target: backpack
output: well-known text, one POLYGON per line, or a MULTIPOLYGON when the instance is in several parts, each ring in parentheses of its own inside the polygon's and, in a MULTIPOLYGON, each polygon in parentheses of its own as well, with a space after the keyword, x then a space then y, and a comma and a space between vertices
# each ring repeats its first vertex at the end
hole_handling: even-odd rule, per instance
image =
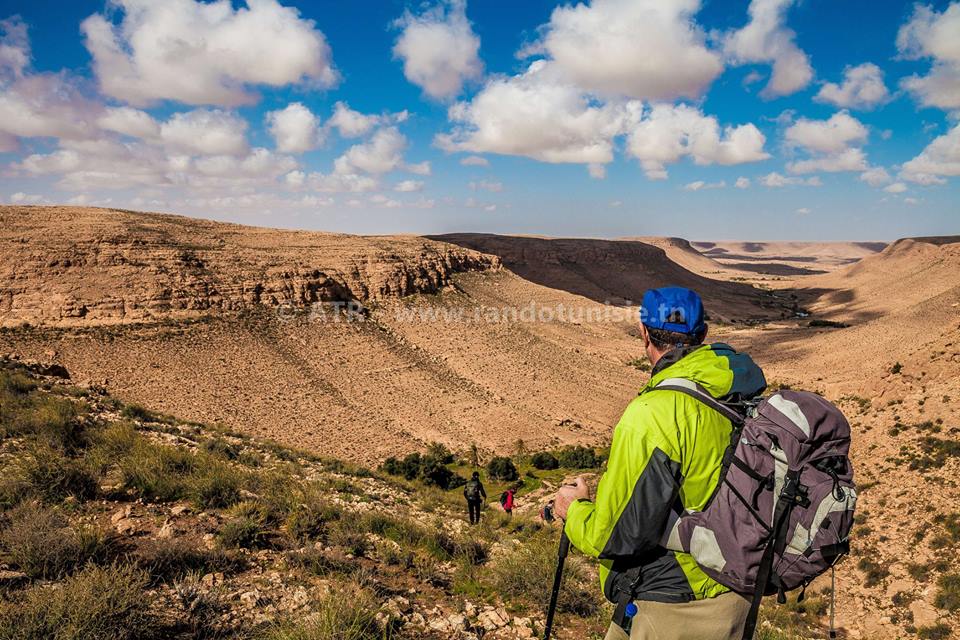
POLYGON ((480 481, 471 479, 465 486, 464 493, 468 500, 472 500, 477 501, 481 500, 480 481))
POLYGON ((743 637, 748 640, 753 637, 762 596, 777 593, 779 602, 784 603, 786 591, 807 586, 849 552, 849 538, 857 497, 849 455, 851 427, 839 409, 817 394, 784 389, 746 407, 745 415, 713 398, 705 389, 686 379, 667 379, 654 388, 686 393, 729 418, 734 426, 714 492, 700 512, 673 513, 661 543, 665 548, 690 554, 705 573, 720 584, 753 598, 743 637))
POLYGON ((506 491, 504 491, 500 496, 499 501, 502 507, 506 508, 506 506, 508 495, 506 491))

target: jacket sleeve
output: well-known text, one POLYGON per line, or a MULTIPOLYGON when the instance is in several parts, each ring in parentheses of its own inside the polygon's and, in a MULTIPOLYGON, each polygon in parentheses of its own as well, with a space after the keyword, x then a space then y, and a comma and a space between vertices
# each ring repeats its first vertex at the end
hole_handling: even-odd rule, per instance
POLYGON ((646 398, 641 396, 631 402, 615 429, 607 468, 598 485, 595 502, 579 500, 572 504, 568 511, 565 530, 572 544, 586 554, 603 559, 636 556, 655 548, 661 539, 671 509, 676 502, 680 484, 680 467, 675 425, 661 425, 646 398))
POLYGON ((480 493, 483 499, 485 500, 487 499, 487 495, 485 491, 484 486, 480 482, 479 487, 480 493))

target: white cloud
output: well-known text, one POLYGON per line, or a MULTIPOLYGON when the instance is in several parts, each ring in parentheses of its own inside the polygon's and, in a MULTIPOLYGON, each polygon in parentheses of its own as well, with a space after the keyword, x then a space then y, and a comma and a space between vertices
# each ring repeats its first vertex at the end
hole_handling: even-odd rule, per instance
POLYGON ((699 98, 723 69, 721 56, 706 47, 703 31, 692 18, 700 8, 700 0, 594 0, 584 3, 559 7, 553 10, 549 23, 541 28, 541 40, 523 51, 520 55, 547 54, 560 75, 585 91, 650 100, 670 100, 680 97, 699 98))
POLYGON ((456 125, 451 133, 436 136, 436 144, 444 150, 525 156, 542 161, 556 163, 609 163, 613 158, 613 138, 622 131, 626 111, 623 107, 596 104, 575 87, 559 79, 545 61, 534 61, 525 73, 510 77, 492 77, 471 102, 460 102, 450 108, 449 117, 456 125))
POLYGON ((868 130, 860 121, 852 117, 845 111, 840 111, 826 120, 799 119, 784 132, 785 139, 788 145, 804 149, 811 154, 811 158, 790 162, 787 166, 788 172, 800 174, 821 171, 828 172, 865 171, 869 168, 864 152, 857 146, 864 143, 868 136, 868 130))
POLYGON ((335 172, 328 174, 316 172, 310 174, 307 178, 307 185, 316 191, 328 193, 349 192, 353 193, 368 192, 377 189, 379 185, 378 181, 371 176, 352 173, 343 174, 335 172))
POLYGON ((724 51, 735 64, 758 63, 772 63, 772 78, 760 94, 768 97, 788 95, 806 87, 813 78, 813 70, 807 56, 794 42, 795 33, 785 26, 787 11, 795 0, 751 0, 748 10, 750 20, 746 26, 730 33, 724 38, 724 51))
POLYGON ((295 189, 304 185, 306 178, 306 174, 302 171, 296 170, 288 173, 283 177, 285 184, 295 189))
POLYGON ((591 178, 602 180, 606 178, 606 165, 599 163, 589 163, 588 166, 588 173, 591 178))
POLYGON ((827 83, 823 85, 813 100, 832 104, 839 107, 850 108, 870 109, 886 101, 889 97, 889 93, 883 79, 883 72, 877 65, 870 63, 865 63, 857 66, 844 68, 844 81, 839 85, 835 83, 827 83))
POLYGON ((930 58, 934 61, 930 71, 926 76, 913 75, 901 81, 901 86, 911 92, 922 105, 948 109, 960 109, 960 31, 960 3, 952 2, 941 14, 928 6, 917 4, 910 20, 900 28, 897 37, 897 47, 903 56, 910 59, 930 58))
POLYGON ((84 98, 74 85, 74 81, 65 74, 26 74, 5 85, 0 85, 0 131, 10 137, 53 137, 75 140, 88 139, 96 136, 97 128, 95 122, 103 107, 84 98))
POLYGON ((367 115, 351 109, 345 102, 337 102, 332 116, 327 122, 327 126, 336 128, 341 136, 346 138, 359 137, 365 135, 381 122, 380 116, 367 115))
POLYGON ((788 163, 787 170, 792 173, 799 174, 815 173, 819 171, 828 172, 867 171, 868 166, 864 152, 858 148, 851 147, 839 152, 788 163))
POLYGON ((850 115, 844 110, 833 115, 827 120, 813 120, 802 118, 788 128, 785 132, 785 138, 788 143, 805 148, 810 151, 826 153, 833 153, 843 151, 851 144, 859 144, 866 141, 868 134, 867 128, 858 120, 850 115))
POLYGON ((397 183, 394 188, 394 191, 401 192, 417 192, 422 190, 424 186, 424 182, 415 180, 404 180, 397 183))
POLYGON ((786 177, 776 172, 772 172, 757 179, 761 184, 770 188, 778 188, 788 186, 820 186, 823 184, 817 176, 805 179, 797 177, 786 177))
POLYGON ((688 156, 698 165, 718 164, 732 165, 763 160, 770 157, 764 150, 765 136, 752 124, 725 127, 722 132, 716 118, 704 115, 692 106, 659 104, 644 112, 643 116, 630 130, 627 141, 627 154, 639 160, 644 171, 649 179, 664 179, 668 176, 664 165, 688 156))
POLYGON ((104 130, 111 131, 132 137, 150 140, 157 138, 160 133, 160 126, 156 120, 146 112, 130 107, 108 107, 103 114, 96 121, 98 126, 104 130))
POLYGON ((243 157, 228 155, 208 156, 196 159, 193 163, 194 170, 202 176, 234 179, 272 180, 284 174, 288 174, 297 167, 296 161, 289 156, 279 155, 265 148, 255 148, 247 155, 243 157))
POLYGON ((15 192, 10 197, 10 202, 14 204, 36 204, 45 201, 45 199, 42 195, 34 194, 28 194, 24 192, 15 192))
POLYGON ((256 97, 247 90, 250 85, 281 86, 308 81, 322 87, 332 86, 337 79, 326 39, 311 20, 301 19, 296 8, 281 6, 277 0, 250 0, 245 7, 233 8, 230 1, 200 2, 193 0, 150 2, 143 0, 115 0, 109 4, 123 15, 122 21, 116 26, 102 14, 93 14, 81 24, 86 46, 92 55, 94 71, 104 94, 142 107, 166 98, 189 104, 209 104, 227 106, 253 103, 256 97))
POLYGON ((750 187, 751 181, 747 178, 742 176, 737 178, 734 187, 741 189, 746 189, 750 187))
POLYGON ((227 154, 239 155, 245 153, 248 147, 245 134, 248 125, 246 121, 234 113, 218 110, 197 109, 187 112, 176 113, 160 126, 160 137, 166 147, 172 150, 190 154, 208 154, 212 155, 227 154))
POLYGON ((501 182, 497 181, 489 181, 481 180, 479 181, 474 181, 469 183, 469 188, 474 191, 481 190, 492 192, 499 192, 503 190, 503 186, 501 182))
POLYGON ((608 203, 608 206, 612 208, 618 208, 622 206, 623 202, 620 200, 613 200, 608 203))
POLYGON ((372 174, 383 174, 403 166, 403 152, 408 144, 406 139, 395 127, 388 127, 377 131, 369 141, 353 146, 335 161, 335 172, 341 174, 349 174, 358 172, 364 172, 372 174))
POLYGON ((892 179, 889 173, 882 167, 875 167, 865 170, 858 178, 872 187, 879 187, 889 183, 892 179))
POLYGON ((464 157, 460 160, 460 164, 464 166, 489 166, 489 161, 481 156, 472 155, 464 157))
POLYGON ((904 204, 914 205, 918 204, 921 200, 911 197, 907 197, 903 199, 904 204))
POLYGON ((431 175, 432 171, 431 163, 428 161, 422 161, 424 162, 403 165, 404 170, 417 175, 427 176, 431 175))
POLYGON ((905 192, 909 188, 904 183, 900 182, 896 182, 889 185, 883 189, 885 192, 892 193, 896 194, 905 192))
POLYGON ((402 29, 393 49, 394 56, 403 60, 404 74, 409 81, 422 88, 428 96, 438 99, 452 98, 459 94, 465 81, 478 78, 482 75, 483 67, 478 55, 480 40, 473 31, 466 15, 466 0, 441 0, 438 4, 419 15, 414 15, 408 11, 396 22, 402 29))
POLYGON ((721 181, 713 183, 709 183, 699 180, 686 184, 683 188, 687 191, 698 191, 702 190, 724 188, 726 185, 725 181, 721 181))
POLYGON ((280 110, 268 112, 265 117, 269 130, 275 141, 277 150, 281 152, 292 153, 301 153, 314 149, 322 143, 322 136, 319 118, 300 102, 295 102, 280 110))
POLYGON ((941 184, 945 181, 943 176, 960 176, 960 124, 957 124, 947 133, 936 138, 917 156, 902 165, 901 178, 915 183, 927 185, 932 184, 941 184))
POLYGON ((0 21, 0 73, 0 79, 10 76, 15 77, 21 77, 30 62, 31 54, 26 24, 17 15, 0 21))
POLYGON ((797 209, 796 208, 796 213, 800 215, 808 215, 812 210, 806 207, 802 207, 797 209))

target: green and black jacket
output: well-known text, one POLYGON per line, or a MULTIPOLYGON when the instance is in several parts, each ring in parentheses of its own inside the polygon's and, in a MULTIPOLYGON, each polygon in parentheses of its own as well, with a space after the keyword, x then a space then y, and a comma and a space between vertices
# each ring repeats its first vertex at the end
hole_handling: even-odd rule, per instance
POLYGON ((664 379, 679 378, 694 381, 718 399, 749 398, 761 393, 766 385, 762 370, 745 354, 740 354, 727 345, 718 343, 671 351, 658 362, 648 383, 627 407, 615 429, 607 469, 599 483, 595 502, 580 500, 570 506, 565 528, 572 544, 586 554, 601 559, 600 577, 605 595, 615 602, 618 590, 635 582, 635 599, 665 602, 680 602, 713 597, 729 590, 705 575, 689 554, 670 552, 659 545, 671 510, 701 510, 718 482, 722 458, 730 440, 732 425, 727 418, 687 395, 673 391, 652 389, 664 379))

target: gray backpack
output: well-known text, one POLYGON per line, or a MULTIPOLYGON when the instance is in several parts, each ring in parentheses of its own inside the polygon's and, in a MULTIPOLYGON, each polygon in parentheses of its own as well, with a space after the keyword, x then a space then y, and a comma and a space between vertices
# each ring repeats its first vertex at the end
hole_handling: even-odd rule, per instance
POLYGON ((734 591, 753 598, 743 638, 750 640, 754 631, 762 596, 777 593, 780 602, 785 602, 785 592, 803 587, 832 567, 849 549, 848 541, 857 497, 849 458, 850 426, 840 411, 825 399, 810 392, 782 390, 746 408, 746 417, 688 380, 668 379, 656 387, 688 394, 731 419, 734 426, 730 444, 725 453, 718 485, 701 512, 673 513, 661 544, 668 549, 689 553, 707 575, 734 591))

